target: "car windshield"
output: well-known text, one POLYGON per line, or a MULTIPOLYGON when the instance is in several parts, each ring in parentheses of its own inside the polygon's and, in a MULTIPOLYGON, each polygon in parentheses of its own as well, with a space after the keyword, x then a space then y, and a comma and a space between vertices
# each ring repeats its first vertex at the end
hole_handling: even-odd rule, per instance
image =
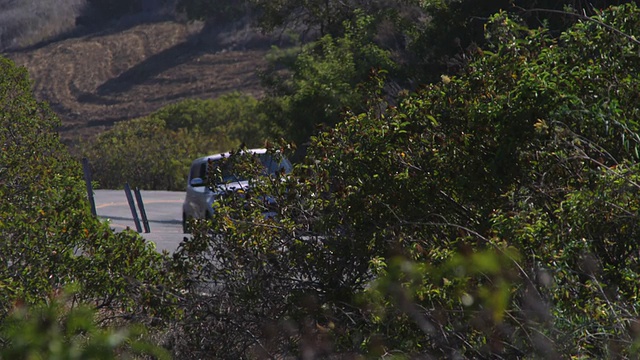
MULTIPOLYGON (((288 174, 293 169, 291 164, 286 158, 281 158, 279 162, 269 154, 264 153, 257 156, 264 168, 264 175, 272 175, 279 171, 283 171, 288 174)), ((221 183, 230 183, 242 181, 247 180, 234 172, 230 164, 225 164, 221 170, 221 183)), ((213 161, 212 168, 214 169, 219 166, 222 159, 213 161)))

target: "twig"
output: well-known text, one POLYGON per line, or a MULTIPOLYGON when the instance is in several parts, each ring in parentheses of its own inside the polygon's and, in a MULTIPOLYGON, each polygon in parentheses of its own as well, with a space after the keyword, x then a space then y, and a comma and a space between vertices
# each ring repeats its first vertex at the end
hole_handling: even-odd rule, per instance
POLYGON ((535 8, 527 10, 521 7, 515 7, 525 12, 543 12, 559 14, 571 16, 575 17, 581 20, 590 21, 595 23, 615 33, 624 37, 637 45, 640 45, 640 41, 618 29, 614 27, 596 19, 592 17, 587 16, 583 14, 573 13, 565 11, 559 10, 549 9, 535 8))

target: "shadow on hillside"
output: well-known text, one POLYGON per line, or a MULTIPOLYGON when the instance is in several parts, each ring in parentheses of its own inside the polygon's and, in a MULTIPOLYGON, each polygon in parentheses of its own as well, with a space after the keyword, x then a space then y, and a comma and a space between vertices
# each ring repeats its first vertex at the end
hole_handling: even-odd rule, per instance
POLYGON ((108 96, 128 91, 133 87, 149 80, 168 70, 191 60, 202 52, 196 47, 192 41, 187 40, 152 56, 139 63, 122 73, 118 76, 103 83, 97 89, 97 96, 108 96))
POLYGON ((132 87, 148 82, 164 72, 194 59, 201 55, 230 50, 244 49, 268 49, 274 42, 272 38, 261 35, 255 30, 240 30, 245 35, 238 35, 237 29, 221 28, 213 29, 205 26, 200 33, 192 36, 188 39, 170 48, 151 56, 125 71, 118 76, 103 83, 97 89, 97 97, 114 95, 131 90, 132 87))
POLYGON ((97 37, 120 33, 139 25, 158 23, 169 21, 176 21, 175 15, 166 13, 137 13, 124 16, 120 18, 102 22, 76 24, 73 28, 28 46, 16 47, 0 49, 0 52, 11 53, 28 53, 45 47, 51 44, 71 39, 87 37, 88 38, 97 37))

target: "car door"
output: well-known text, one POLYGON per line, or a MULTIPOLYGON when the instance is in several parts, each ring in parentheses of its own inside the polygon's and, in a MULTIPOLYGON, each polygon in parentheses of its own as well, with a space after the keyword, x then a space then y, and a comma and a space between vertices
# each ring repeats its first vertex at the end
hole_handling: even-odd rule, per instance
POLYGON ((204 218, 208 209, 208 198, 212 196, 212 192, 206 184, 206 180, 207 162, 200 161, 192 165, 189 176, 186 192, 185 210, 186 214, 194 218, 204 218))

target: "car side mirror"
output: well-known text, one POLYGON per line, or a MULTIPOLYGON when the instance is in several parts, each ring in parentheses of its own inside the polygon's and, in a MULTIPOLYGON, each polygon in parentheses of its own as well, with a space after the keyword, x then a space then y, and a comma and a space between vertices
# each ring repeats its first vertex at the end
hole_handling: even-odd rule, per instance
POLYGON ((205 185, 205 181, 201 178, 193 178, 192 180, 191 178, 190 185, 192 187, 201 187, 205 185))

